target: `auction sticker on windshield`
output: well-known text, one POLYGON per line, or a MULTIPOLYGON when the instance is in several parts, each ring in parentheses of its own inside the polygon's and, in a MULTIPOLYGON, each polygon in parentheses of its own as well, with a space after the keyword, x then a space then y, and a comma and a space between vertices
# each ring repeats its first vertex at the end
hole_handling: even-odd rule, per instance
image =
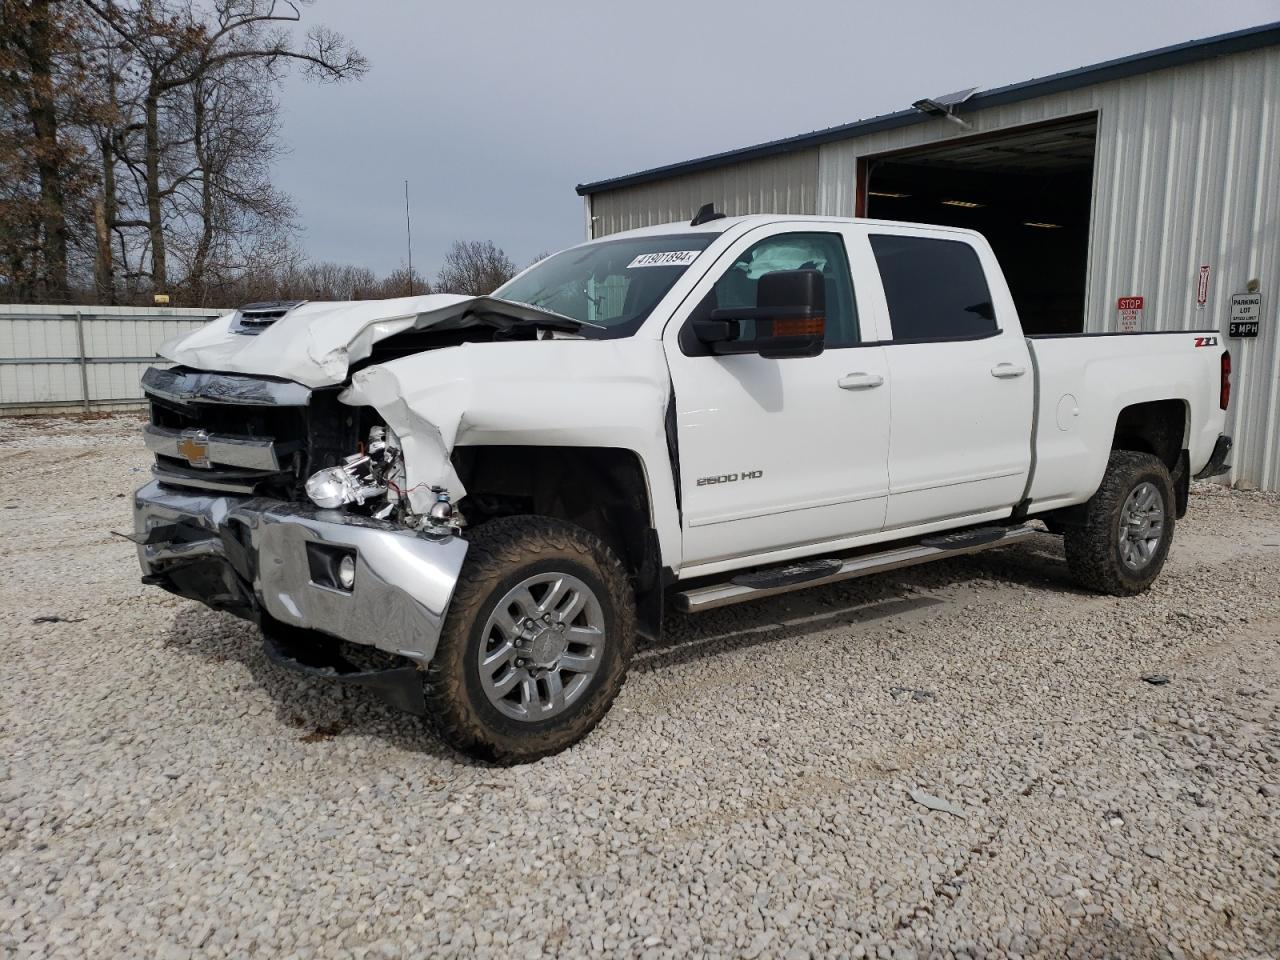
POLYGON ((628 269, 640 267, 686 266, 692 263, 702 251, 696 250, 677 250, 643 254, 636 256, 628 265, 628 269))

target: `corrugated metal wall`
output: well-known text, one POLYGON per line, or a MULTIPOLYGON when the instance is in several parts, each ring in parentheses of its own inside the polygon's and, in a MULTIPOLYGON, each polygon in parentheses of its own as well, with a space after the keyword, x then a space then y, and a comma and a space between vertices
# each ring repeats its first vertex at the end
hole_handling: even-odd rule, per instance
MULTIPOLYGON (((1267 489, 1280 489, 1280 171, 1280 48, 1269 48, 1160 71, 967 115, 976 134, 1097 111, 1098 131, 1085 328, 1093 332, 1116 329, 1116 298, 1139 295, 1145 297, 1144 329, 1218 328, 1234 357, 1236 391, 1229 427, 1236 439, 1233 476, 1267 489), (1225 340, 1231 293, 1243 293, 1250 279, 1259 279, 1263 300, 1263 323, 1257 340, 1225 340), (1206 306, 1198 307, 1196 293, 1201 265, 1211 266, 1206 306)), ((818 211, 852 217, 858 158, 969 135, 939 120, 820 147, 818 211)))
POLYGON ((172 308, 29 306, 0 306, 0 413, 42 413, 68 409, 95 409, 139 405, 142 399, 139 380, 159 346, 167 339, 200 326, 225 311, 172 308))
POLYGON ((691 219, 703 203, 713 202, 718 210, 730 215, 753 213, 813 214, 816 208, 819 150, 812 148, 767 158, 731 164, 724 167, 596 194, 591 197, 592 236, 598 237, 624 230, 691 219))

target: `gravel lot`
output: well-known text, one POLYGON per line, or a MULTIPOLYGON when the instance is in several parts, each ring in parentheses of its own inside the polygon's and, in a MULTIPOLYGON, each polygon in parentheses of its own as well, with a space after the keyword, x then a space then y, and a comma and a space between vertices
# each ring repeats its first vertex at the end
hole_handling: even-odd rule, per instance
POLYGON ((7 956, 577 956, 581 955, 785 957, 1273 957, 1280 954, 1280 499, 1207 487, 1196 494, 1163 577, 1147 596, 1122 601, 1080 593, 1068 586, 1060 541, 1047 535, 996 552, 698 616, 669 618, 664 644, 644 648, 611 715, 583 745, 531 766, 503 770, 460 761, 413 720, 358 694, 280 672, 266 663, 254 628, 139 584, 133 547, 108 533, 129 526, 129 495, 147 473, 134 418, 0 420, 3 662, 0 666, 0 952, 7 956), (955 805, 951 814, 912 800, 918 790, 955 805))

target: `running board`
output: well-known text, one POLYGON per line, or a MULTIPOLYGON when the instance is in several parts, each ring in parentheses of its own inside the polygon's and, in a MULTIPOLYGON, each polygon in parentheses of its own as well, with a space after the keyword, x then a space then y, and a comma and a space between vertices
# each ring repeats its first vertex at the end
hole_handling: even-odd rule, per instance
POLYGON ((1023 540, 1037 532, 1028 526, 1008 527, 987 527, 928 537, 911 545, 895 547, 878 553, 863 554, 846 559, 822 558, 753 571, 739 575, 726 582, 677 591, 673 595, 674 605, 683 612, 698 612, 806 588, 921 564, 951 556, 969 554, 1023 540))

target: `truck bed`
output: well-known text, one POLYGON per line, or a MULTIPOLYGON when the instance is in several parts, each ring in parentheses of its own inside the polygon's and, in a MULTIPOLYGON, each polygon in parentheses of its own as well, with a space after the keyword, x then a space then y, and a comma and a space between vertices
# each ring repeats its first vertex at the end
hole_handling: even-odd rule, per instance
MULTIPOLYGON (((1222 343, 1216 329, 1143 333, 1096 333, 1031 336, 1027 338, 1036 384, 1036 406, 1033 423, 1033 464, 1028 492, 1034 513, 1080 501, 1080 491, 1096 489, 1103 475, 1120 411, 1155 395, 1170 398, 1159 403, 1181 403, 1188 410, 1219 412, 1222 343)), ((1223 425, 1223 416, 1186 417, 1183 437, 1175 438, 1188 449, 1192 475, 1207 463, 1223 425)))

